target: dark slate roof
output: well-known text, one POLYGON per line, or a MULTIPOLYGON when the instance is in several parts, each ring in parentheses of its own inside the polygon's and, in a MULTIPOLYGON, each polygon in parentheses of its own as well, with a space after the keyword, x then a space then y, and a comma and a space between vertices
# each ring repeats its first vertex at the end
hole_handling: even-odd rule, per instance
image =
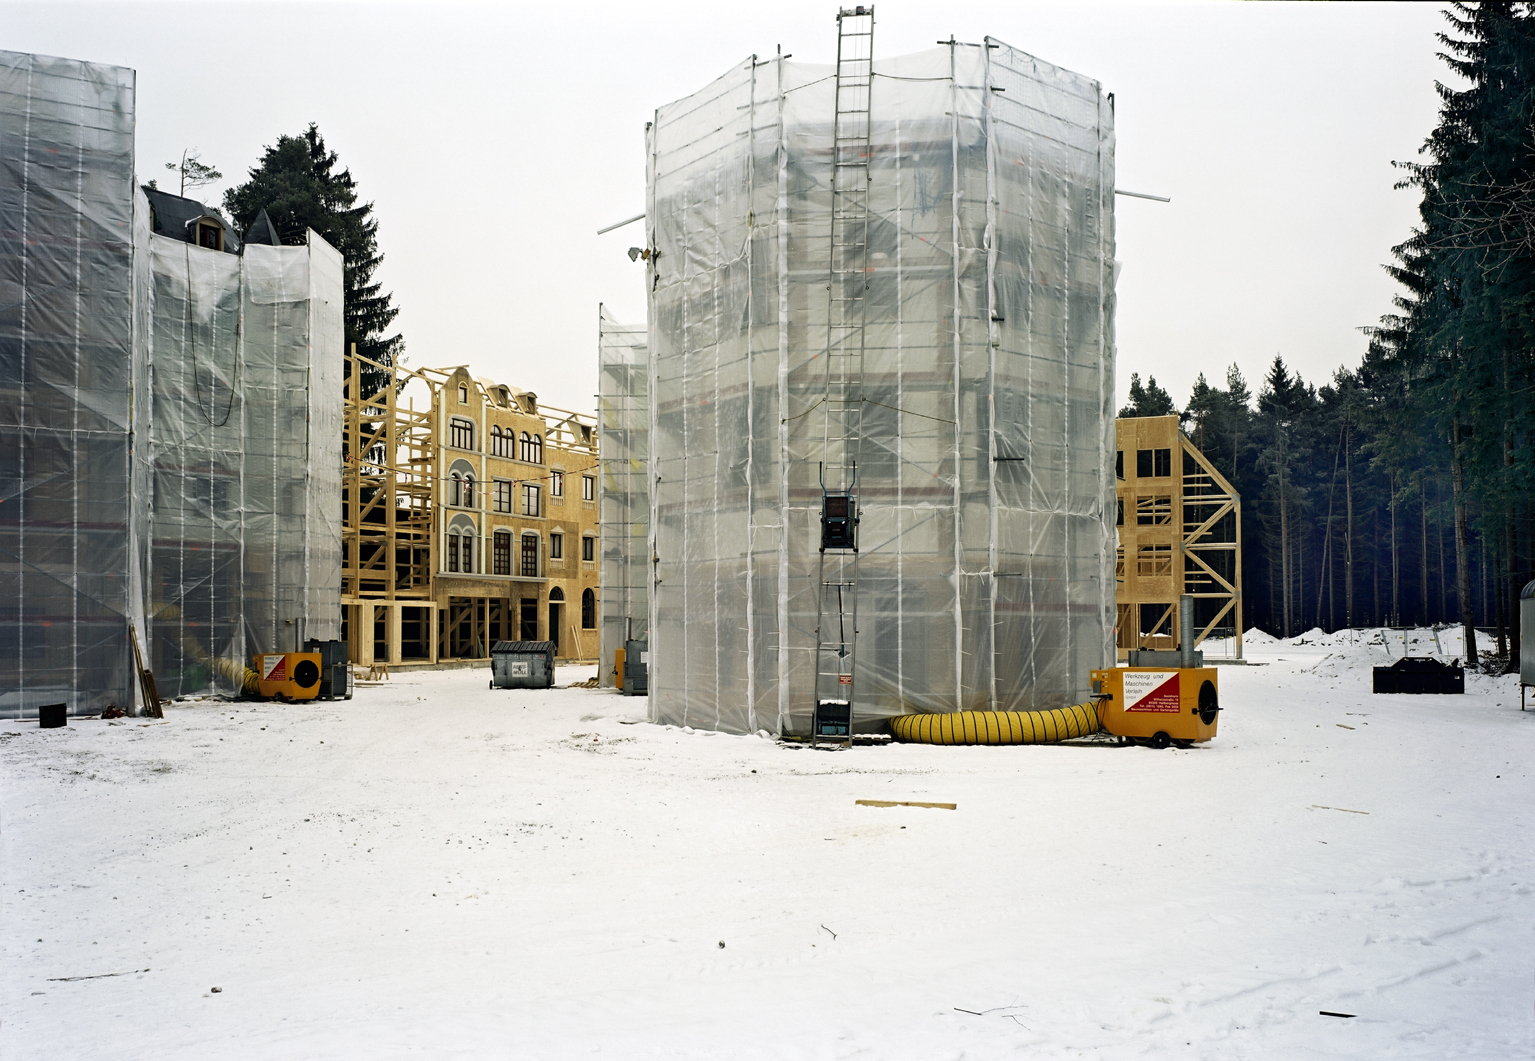
POLYGON ((218 210, 195 200, 147 186, 142 187, 152 209, 152 229, 156 234, 195 244, 195 234, 189 223, 200 217, 212 215, 225 224, 224 250, 228 253, 239 254, 242 243, 239 233, 218 210))
POLYGON ((277 246, 283 245, 279 233, 263 208, 244 235, 244 243, 277 246))

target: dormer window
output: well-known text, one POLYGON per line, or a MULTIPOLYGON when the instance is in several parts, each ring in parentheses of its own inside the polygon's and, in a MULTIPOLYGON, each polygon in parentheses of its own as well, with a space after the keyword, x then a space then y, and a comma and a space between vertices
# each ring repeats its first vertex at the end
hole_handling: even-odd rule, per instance
POLYGON ((468 388, 466 384, 460 384, 458 387, 458 401, 460 405, 468 405, 468 388))
POLYGON ((217 221, 208 220, 204 218, 196 223, 196 246, 205 247, 210 250, 224 250, 224 227, 217 221))

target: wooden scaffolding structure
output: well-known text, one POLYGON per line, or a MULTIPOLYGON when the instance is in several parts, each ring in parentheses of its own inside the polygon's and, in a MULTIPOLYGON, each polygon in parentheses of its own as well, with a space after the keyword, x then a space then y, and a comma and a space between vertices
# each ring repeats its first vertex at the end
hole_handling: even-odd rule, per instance
POLYGON ((355 353, 355 345, 347 365, 343 451, 343 572, 342 603, 350 660, 360 664, 373 664, 377 642, 387 645, 386 661, 402 661, 406 609, 416 609, 418 658, 437 662, 437 618, 433 587, 435 531, 435 409, 441 379, 397 365, 384 365, 355 353), (423 410, 400 402, 401 391, 416 379, 427 385, 433 401, 423 410))
POLYGON ((1181 595, 1191 595, 1195 602, 1196 647, 1212 636, 1233 637, 1235 659, 1242 656, 1241 543, 1241 500, 1236 491, 1180 429, 1177 415, 1116 419, 1116 466, 1118 550, 1116 560, 1116 652, 1121 659, 1134 649, 1177 649, 1181 595))

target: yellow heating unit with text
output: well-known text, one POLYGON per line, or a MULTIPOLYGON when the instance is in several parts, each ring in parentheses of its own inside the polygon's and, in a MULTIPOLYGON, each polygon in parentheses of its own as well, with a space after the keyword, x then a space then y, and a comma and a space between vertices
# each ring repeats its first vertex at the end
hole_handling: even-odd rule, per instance
POLYGON ((1219 706, 1217 669, 1212 667, 1123 667, 1091 671, 1091 686, 1103 729, 1128 741, 1164 748, 1173 743, 1183 746, 1212 739, 1216 735, 1219 706))
POLYGON ((252 667, 256 672, 259 695, 263 697, 296 700, 315 699, 319 693, 322 657, 320 653, 291 652, 283 653, 258 654, 252 657, 252 667))

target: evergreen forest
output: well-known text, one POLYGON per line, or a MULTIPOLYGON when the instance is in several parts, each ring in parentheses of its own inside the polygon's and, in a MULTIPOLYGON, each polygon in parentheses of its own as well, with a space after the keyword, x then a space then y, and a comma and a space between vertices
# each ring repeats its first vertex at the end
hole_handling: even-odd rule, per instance
POLYGON ((1388 271, 1400 285, 1393 310, 1367 331, 1368 347, 1358 369, 1339 368, 1327 381, 1305 381, 1277 355, 1261 380, 1247 381, 1234 365, 1214 383, 1200 375, 1183 409, 1154 381, 1133 377, 1129 403, 1120 416, 1180 415, 1185 433, 1241 493, 1245 624, 1285 637, 1308 629, 1429 624, 1474 625, 1496 636, 1495 658, 1479 661, 1490 670, 1517 666, 1519 589, 1531 580, 1535 535, 1535 186, 1535 4, 1489 4, 1451 6, 1440 56, 1457 77, 1454 87, 1439 84, 1440 118, 1415 161, 1398 162, 1402 187, 1420 192, 1419 223, 1391 253, 1388 271))

